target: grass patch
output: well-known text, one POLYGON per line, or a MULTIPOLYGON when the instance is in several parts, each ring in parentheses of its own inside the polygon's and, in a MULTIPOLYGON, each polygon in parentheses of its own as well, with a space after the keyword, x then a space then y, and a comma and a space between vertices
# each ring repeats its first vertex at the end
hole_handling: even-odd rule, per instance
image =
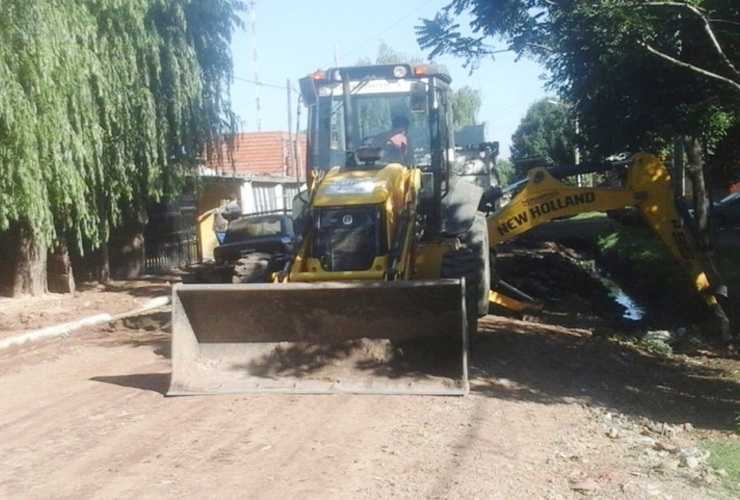
POLYGON ((700 296, 695 290, 687 273, 683 272, 678 264, 659 240, 654 237, 646 227, 638 226, 630 226, 611 230, 599 236, 596 241, 599 265, 610 273, 625 291, 639 303, 650 304, 654 311, 680 311, 686 315, 683 320, 675 319, 682 322, 692 317, 692 322, 705 315, 705 306, 700 296))
POLYGON ((577 220, 600 219, 608 217, 602 212, 585 212, 583 213, 577 214, 569 217, 568 216, 566 220, 572 221, 577 220))
POLYGON ((646 228, 638 227, 634 228, 622 228, 611 231, 599 237, 597 243, 601 253, 606 254, 612 253, 617 257, 622 259, 634 261, 638 263, 642 261, 648 261, 648 265, 652 265, 673 258, 666 251, 660 242, 656 240, 646 228))
POLYGON ((740 495, 740 440, 709 441, 703 443, 703 447, 710 452, 709 463, 712 467, 718 470, 722 470, 726 473, 722 477, 722 482, 732 493, 740 495))

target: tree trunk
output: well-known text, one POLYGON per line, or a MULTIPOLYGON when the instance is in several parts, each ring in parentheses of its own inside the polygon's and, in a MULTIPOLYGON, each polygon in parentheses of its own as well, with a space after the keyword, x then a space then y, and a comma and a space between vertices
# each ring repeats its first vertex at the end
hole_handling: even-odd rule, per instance
POLYGON ((110 265, 110 276, 115 279, 134 279, 144 274, 145 270, 144 233, 144 226, 140 221, 128 219, 111 233, 111 237, 107 245, 109 253, 110 265))
POLYGON ((709 204, 705 182, 703 167, 704 166, 701 143, 695 137, 689 136, 683 137, 687 159, 686 172, 692 183, 692 191, 695 209, 695 217, 700 244, 706 248, 710 246, 711 239, 709 232, 708 216, 709 204))
POLYGON ((107 241, 101 245, 100 252, 100 264, 97 271, 98 277, 100 282, 106 284, 111 281, 110 261, 109 250, 109 242, 107 241))
POLYGON ((679 195, 683 198, 687 195, 686 168, 686 164, 683 137, 674 137, 673 160, 673 169, 676 180, 676 186, 679 195))
POLYGON ((47 293, 48 289, 47 280, 47 250, 39 238, 35 236, 30 226, 25 221, 18 224, 18 232, 16 260, 12 290, 11 295, 15 297, 26 295, 41 295, 47 293))
MULTIPOLYGON (((692 190, 694 198, 695 214, 699 243, 703 247, 706 267, 705 271, 708 275, 709 281, 713 286, 711 293, 726 297, 727 291, 715 264, 714 251, 708 220, 709 202, 705 182, 703 168, 702 147, 698 139, 687 135, 684 140, 687 162, 687 174, 692 182, 692 190)), ((710 307, 711 313, 707 322, 709 330, 717 335, 720 341, 724 343, 731 341, 730 325, 727 317, 722 307, 718 302, 710 307)))
POLYGON ((59 293, 74 293, 76 290, 76 285, 70 257, 66 243, 61 239, 57 244, 52 252, 49 252, 48 259, 48 285, 49 291, 59 293))
POLYGON ((13 287, 14 279, 17 248, 17 227, 13 223, 8 230, 0 233, 0 295, 7 296, 11 296, 13 287))

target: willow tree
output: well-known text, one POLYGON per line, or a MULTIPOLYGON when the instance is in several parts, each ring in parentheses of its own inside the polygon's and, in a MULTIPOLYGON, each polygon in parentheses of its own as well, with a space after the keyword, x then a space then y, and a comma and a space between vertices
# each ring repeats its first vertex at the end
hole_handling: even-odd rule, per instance
POLYGON ((222 139, 236 128, 228 96, 232 65, 229 39, 240 23, 237 13, 244 8, 239 0, 4 0, 0 5, 0 230, 14 244, 13 294, 38 293, 46 291, 46 254, 56 245, 74 244, 80 252, 106 244, 112 230, 126 218, 141 218, 145 199, 157 199, 176 191, 183 177, 192 174, 201 155, 221 151, 222 139))

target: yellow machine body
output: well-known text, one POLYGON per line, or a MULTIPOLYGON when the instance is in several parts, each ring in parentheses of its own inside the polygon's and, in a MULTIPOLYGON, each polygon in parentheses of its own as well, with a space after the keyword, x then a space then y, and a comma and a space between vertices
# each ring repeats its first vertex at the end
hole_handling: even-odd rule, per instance
POLYGON ((711 306, 717 306, 718 277, 697 247, 676 208, 670 173, 654 155, 637 154, 627 167, 626 186, 611 188, 578 187, 562 183, 544 168, 533 168, 508 205, 484 215, 480 210, 489 191, 454 177, 450 78, 445 69, 437 66, 390 65, 341 68, 317 73, 301 81, 302 99, 310 104, 307 165, 308 189, 294 201, 294 224, 301 227, 301 236, 289 263, 266 283, 207 285, 179 285, 173 288, 172 379, 168 395, 279 392, 304 393, 463 394, 469 391, 467 365, 469 337, 474 334, 477 318, 487 313, 489 301, 523 311, 529 304, 508 297, 490 281, 489 249, 544 222, 581 213, 635 206, 711 306), (383 161, 382 147, 362 146, 388 134, 382 130, 391 124, 387 111, 406 113, 405 124, 410 127, 404 159, 383 161))

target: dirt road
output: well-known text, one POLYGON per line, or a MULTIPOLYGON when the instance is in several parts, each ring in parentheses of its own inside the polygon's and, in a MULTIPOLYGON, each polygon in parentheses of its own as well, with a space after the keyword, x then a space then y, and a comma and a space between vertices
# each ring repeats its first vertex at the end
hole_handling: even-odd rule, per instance
MULTIPOLYGON (((561 266, 549 248, 498 254, 503 269, 522 269, 521 282, 549 297, 544 310, 520 320, 491 315, 481 320, 481 330, 471 362, 471 395, 463 397, 350 396, 247 396, 165 397, 169 376, 169 308, 73 332, 65 339, 54 338, 0 350, 0 498, 21 499, 146 498, 347 499, 709 499, 734 497, 720 485, 722 472, 711 467, 701 445, 706 439, 739 439, 733 430, 740 407, 740 358, 694 346, 666 358, 610 336, 627 327, 571 267, 561 266)), ((0 301, 0 336, 100 312, 122 312, 168 291, 167 281, 157 280, 87 290, 71 297, 0 301)))
POLYGON ((324 498, 484 498, 655 498, 723 498, 712 473, 694 449, 697 440, 723 426, 722 417, 737 400, 714 401, 713 418, 701 411, 705 396, 699 387, 677 390, 678 386, 695 382, 691 374, 664 382, 662 387, 647 387, 673 369, 666 364, 624 352, 581 331, 491 316, 483 320, 483 334, 473 367, 473 393, 466 397, 291 396, 286 395, 165 398, 169 375, 167 310, 162 311, 81 331, 64 340, 49 340, 0 353, 0 392, 4 396, 0 423, 0 496, 4 498, 324 498))

